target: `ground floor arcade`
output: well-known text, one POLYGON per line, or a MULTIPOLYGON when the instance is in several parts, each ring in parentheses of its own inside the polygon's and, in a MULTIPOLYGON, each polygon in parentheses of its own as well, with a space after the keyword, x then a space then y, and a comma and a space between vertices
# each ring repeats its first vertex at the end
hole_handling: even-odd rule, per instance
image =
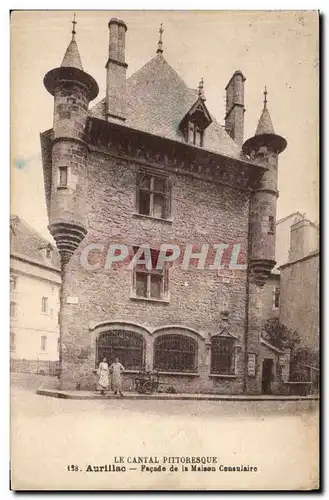
POLYGON ((282 392, 282 386, 289 375, 289 360, 286 354, 260 338, 257 350, 250 351, 243 338, 237 336, 225 325, 212 335, 206 336, 188 326, 174 325, 161 326, 153 329, 132 323, 110 321, 93 325, 89 330, 88 349, 63 345, 61 379, 63 388, 95 388, 97 378, 96 371, 100 361, 105 357, 110 364, 117 356, 125 369, 123 386, 125 391, 134 390, 136 376, 140 371, 157 372, 160 382, 158 390, 164 392, 168 391, 190 393, 241 394, 250 392, 256 394, 274 394, 282 392))

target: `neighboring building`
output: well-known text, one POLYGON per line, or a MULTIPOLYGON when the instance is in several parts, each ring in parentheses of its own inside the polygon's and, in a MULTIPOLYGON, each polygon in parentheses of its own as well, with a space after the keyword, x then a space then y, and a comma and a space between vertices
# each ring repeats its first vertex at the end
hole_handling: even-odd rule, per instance
POLYGON ((59 319, 60 289, 61 282, 58 251, 50 243, 27 224, 18 216, 12 216, 11 221, 10 289, 11 356, 12 366, 17 367, 22 360, 33 369, 38 368, 35 362, 40 362, 40 368, 43 361, 53 361, 58 360, 59 319))
POLYGON ((267 106, 267 94, 265 90, 264 105, 255 135, 244 142, 244 75, 237 70, 227 83, 225 128, 219 125, 206 106, 202 80, 197 91, 189 88, 164 58, 161 31, 156 56, 126 81, 125 42, 126 24, 121 20, 111 19, 109 23, 110 37, 105 97, 89 110, 89 103, 99 94, 96 80, 83 70, 74 32, 61 65, 45 74, 44 84, 54 99, 54 128, 41 134, 41 140, 46 200, 51 232, 59 249, 63 279, 61 301, 60 383, 63 388, 95 388, 95 376, 93 372, 102 358, 118 356, 126 369, 125 388, 131 387, 131 379, 141 367, 159 370, 164 383, 180 391, 257 394, 280 390, 282 379, 282 352, 261 338, 263 287, 275 264, 275 225, 277 197, 278 156, 286 148, 286 140, 275 133, 267 106), (160 244, 194 245, 194 250, 204 244, 227 243, 231 249, 236 244, 241 245, 240 264, 248 262, 248 268, 235 269, 227 274, 217 270, 200 270, 193 266, 166 266, 160 271, 140 265, 134 269, 102 267, 109 242, 129 245, 139 255, 141 244, 150 243, 152 262, 158 261, 160 244), (93 259, 83 264, 88 245, 94 245, 93 259))
POLYGON ((290 241, 291 227, 297 220, 302 220, 305 215, 297 211, 290 214, 285 217, 278 220, 276 224, 276 245, 275 258, 276 262, 275 271, 277 271, 280 266, 288 262, 289 258, 290 241))
POLYGON ((290 235, 290 241, 289 260, 280 267, 281 296, 280 301, 280 313, 279 317, 280 321, 288 327, 298 331, 301 338, 301 345, 306 347, 316 353, 319 349, 319 230, 318 225, 305 218, 298 217, 291 226, 290 235))
POLYGON ((295 212, 285 217, 278 220, 276 224, 275 261, 276 259, 276 264, 264 286, 263 305, 263 320, 265 321, 270 318, 279 317, 280 297, 281 293, 280 276, 280 272, 279 267, 283 264, 287 263, 289 258, 290 241, 291 227, 296 221, 304 218, 303 214, 299 212, 295 212))

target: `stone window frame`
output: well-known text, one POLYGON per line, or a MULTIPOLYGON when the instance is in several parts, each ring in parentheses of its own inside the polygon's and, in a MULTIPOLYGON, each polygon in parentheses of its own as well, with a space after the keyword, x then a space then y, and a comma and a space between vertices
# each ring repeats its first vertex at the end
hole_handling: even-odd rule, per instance
POLYGON ((210 340, 210 376, 235 376, 237 369, 237 350, 239 346, 238 338, 231 334, 228 330, 224 329, 223 331, 212 336, 210 340), (229 369, 224 369, 220 366, 215 367, 214 356, 215 348, 214 344, 219 344, 219 355, 217 352, 216 354, 219 358, 221 355, 221 348, 220 344, 229 341, 231 342, 231 358, 230 365, 229 369))
MULTIPOLYGON (((155 269, 152 264, 152 269, 148 269, 144 267, 135 266, 132 272, 132 283, 130 299, 153 301, 169 303, 170 296, 169 283, 169 267, 168 263, 164 263, 163 269, 159 270, 155 269), (137 274, 141 274, 146 276, 146 295, 137 295, 137 274), (151 293, 152 277, 161 277, 161 292, 160 296, 152 296, 151 293)), ((133 249, 135 253, 140 247, 134 245, 133 249)), ((159 250, 155 249, 150 249, 151 253, 155 252, 159 253, 159 250)))
POLYGON ((172 182, 170 176, 163 172, 159 172, 146 168, 140 168, 136 175, 136 215, 143 217, 147 217, 155 220, 172 221, 172 182), (149 201, 149 213, 141 213, 141 199, 140 192, 149 193, 150 200, 149 201), (162 205, 163 212, 161 217, 156 215, 155 214, 154 206, 155 208, 154 200, 155 196, 163 197, 163 207, 162 205), (163 191, 159 189, 155 189, 156 180, 164 181, 164 187, 163 191), (150 179, 149 183, 149 187, 142 187, 142 182, 145 177, 150 179))
POLYGON ((185 138, 186 142, 200 147, 203 147, 204 143, 204 139, 205 129, 201 127, 200 126, 197 122, 193 120, 189 120, 187 123, 185 131, 185 138), (199 136, 196 135, 199 134, 199 136), (196 139, 198 138, 199 140, 196 139))
POLYGON ((176 333, 164 333, 157 336, 153 341, 153 369, 161 374, 162 373, 185 374, 183 373, 194 374, 198 374, 198 369, 199 345, 197 340, 190 335, 184 334, 184 332, 178 332, 176 333), (181 348, 177 349, 171 349, 168 347, 157 350, 157 344, 168 340, 173 341, 177 340, 181 341, 181 348), (159 351, 164 351, 169 353, 166 361, 169 364, 165 365, 157 359, 159 351), (191 363, 184 366, 181 362, 182 360, 187 359, 187 354, 194 355, 191 363), (181 359, 176 366, 172 367, 172 362, 175 361, 175 356, 169 355, 174 352, 179 355, 177 359, 181 359))
POLYGON ((96 337, 95 346, 95 368, 97 369, 103 358, 106 357, 109 365, 118 357, 126 371, 134 371, 143 370, 145 366, 146 350, 146 342, 144 336, 140 333, 126 327, 124 328, 116 327, 118 328, 109 328, 100 332, 96 337), (118 340, 116 339, 125 337, 129 344, 129 338, 132 339, 135 335, 135 340, 138 340, 139 345, 120 345, 120 342, 113 346, 110 342, 106 342, 101 338, 106 337, 112 337, 113 342, 118 340), (123 353, 124 351, 128 351, 128 359, 134 359, 136 356, 131 357, 131 351, 137 352, 138 356, 140 356, 140 362, 137 364, 128 363, 126 357, 127 352, 123 353))
POLYGON ((40 340, 40 348, 41 352, 47 352, 47 343, 48 343, 47 341, 48 339, 46 335, 41 335, 40 340))
POLYGON ((59 165, 57 168, 57 189, 62 190, 68 189, 70 184, 70 167, 66 165, 59 165), (62 179, 61 174, 65 169, 66 173, 66 176, 65 183, 62 183, 62 179))
POLYGON ((273 288, 273 311, 278 311, 280 307, 280 294, 281 290, 280 286, 275 285, 273 288))
POLYGON ((17 291, 18 277, 17 275, 11 275, 10 278, 10 290, 11 292, 15 292, 17 291))
POLYGON ((199 94, 199 96, 197 100, 183 118, 180 123, 179 128, 183 136, 186 143, 191 144, 198 147, 204 147, 205 132, 208 126, 212 123, 212 119, 204 103, 205 99, 199 94))
POLYGON ((18 312, 18 305, 17 301, 10 301, 10 318, 12 319, 17 318, 18 312))
POLYGON ((43 314, 48 314, 49 312, 49 298, 45 296, 42 296, 41 306, 41 310, 43 314))
POLYGON ((275 217, 273 215, 269 215, 268 218, 268 234, 274 234, 275 232, 275 217))
MULTIPOLYGON (((97 323, 93 321, 89 321, 89 329, 91 333, 90 338, 90 346, 93 353, 92 359, 95 366, 94 371, 98 369, 97 362, 97 339, 104 333, 111 331, 118 330, 126 332, 127 331, 136 333, 142 336, 144 344, 144 360, 146 369, 151 369, 152 365, 149 358, 152 347, 152 339, 151 332, 143 326, 136 323, 120 319, 115 320, 105 321, 97 323)), ((136 373, 140 370, 132 369, 128 369, 125 366, 125 373, 136 373)))

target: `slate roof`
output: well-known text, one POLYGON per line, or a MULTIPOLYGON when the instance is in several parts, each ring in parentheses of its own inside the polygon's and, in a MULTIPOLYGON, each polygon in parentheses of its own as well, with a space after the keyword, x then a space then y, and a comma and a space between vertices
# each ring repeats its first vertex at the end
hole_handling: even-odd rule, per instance
MULTIPOLYGON (((161 53, 157 55, 127 79, 127 118, 124 124, 128 127, 146 132, 162 137, 186 142, 178 128, 182 119, 198 99, 198 91, 189 88, 178 74, 168 63, 161 53)), ((235 143, 220 124, 211 115, 212 122, 205 132, 203 148, 213 152, 239 159, 241 158, 239 146, 235 143)), ((105 98, 90 109, 90 115, 102 119, 106 119, 105 112, 105 98)))
POLYGON ((60 270, 60 260, 58 252, 55 246, 51 244, 48 240, 31 227, 17 215, 13 215, 10 219, 11 239, 11 254, 21 256, 27 259, 31 259, 31 263, 37 263, 60 270), (51 260, 46 257, 45 248, 49 246, 52 248, 51 260))
POLYGON ((71 40, 70 44, 68 46, 61 64, 61 67, 73 67, 78 69, 83 70, 81 59, 77 44, 75 40, 71 40))

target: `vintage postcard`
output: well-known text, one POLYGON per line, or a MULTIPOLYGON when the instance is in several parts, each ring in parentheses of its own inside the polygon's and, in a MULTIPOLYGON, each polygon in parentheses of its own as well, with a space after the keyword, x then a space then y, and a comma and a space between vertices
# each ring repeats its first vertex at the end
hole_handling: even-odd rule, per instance
POLYGON ((13 11, 11 15, 11 252, 10 256, 11 390, 11 489, 16 490, 319 490, 319 215, 318 211, 319 103, 319 14, 315 11, 128 11, 13 11))

